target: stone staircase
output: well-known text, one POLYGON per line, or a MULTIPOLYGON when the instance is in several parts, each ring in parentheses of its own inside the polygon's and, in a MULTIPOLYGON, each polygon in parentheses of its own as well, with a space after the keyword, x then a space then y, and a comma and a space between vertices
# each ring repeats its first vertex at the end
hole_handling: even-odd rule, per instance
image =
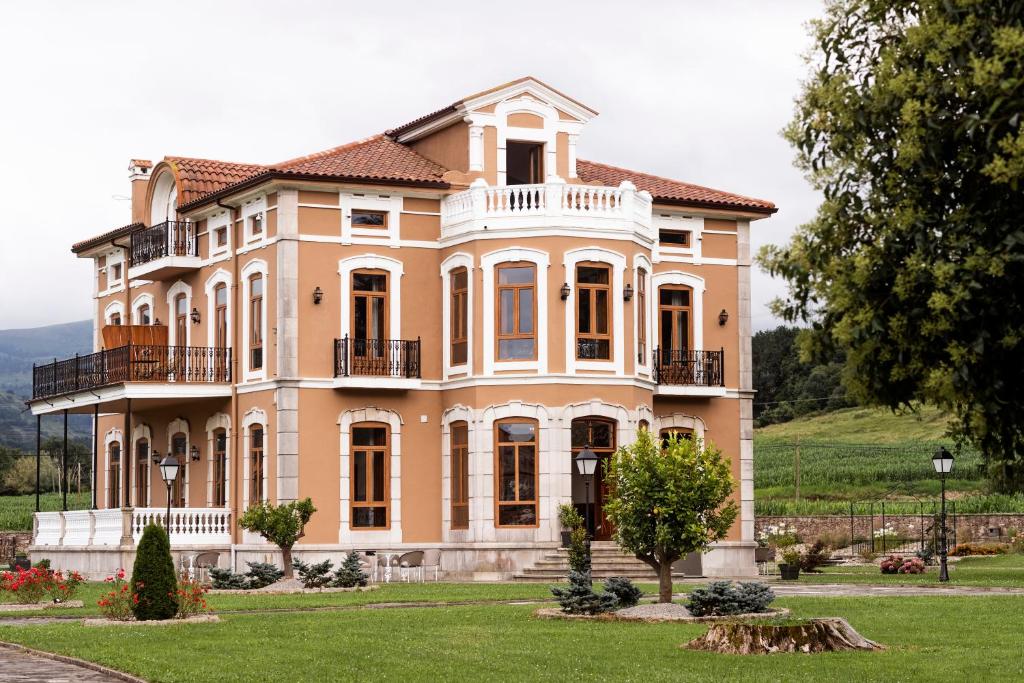
MULTIPOLYGON (((634 581, 655 582, 659 579, 653 569, 633 556, 625 554, 613 541, 594 541, 591 546, 592 578, 596 580, 616 576, 626 577, 634 581)), ((543 558, 532 565, 524 568, 513 576, 516 581, 556 582, 565 580, 569 570, 567 548, 559 548, 554 551, 546 554, 543 558)), ((680 580, 684 575, 678 568, 678 562, 672 576, 680 580)))

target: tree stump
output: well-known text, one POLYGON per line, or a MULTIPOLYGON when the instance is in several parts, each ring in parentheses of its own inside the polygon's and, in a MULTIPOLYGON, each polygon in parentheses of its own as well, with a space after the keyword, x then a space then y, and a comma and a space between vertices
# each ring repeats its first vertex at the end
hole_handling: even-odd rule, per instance
POLYGON ((784 624, 727 622, 712 624, 706 634, 682 646, 689 649, 731 654, 767 654, 787 652, 802 652, 806 653, 847 650, 860 650, 871 651, 884 649, 882 646, 861 636, 842 618, 810 619, 807 623, 784 624))

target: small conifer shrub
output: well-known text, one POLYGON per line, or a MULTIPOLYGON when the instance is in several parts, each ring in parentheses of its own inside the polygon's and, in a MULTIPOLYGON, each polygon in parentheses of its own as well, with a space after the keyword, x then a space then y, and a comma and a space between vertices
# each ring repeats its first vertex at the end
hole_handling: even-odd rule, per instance
POLYGON ((167 535, 163 527, 151 523, 145 529, 138 546, 131 581, 131 591, 134 603, 132 609, 136 619, 140 621, 170 619, 175 617, 178 611, 177 590, 177 580, 167 535))
POLYGON ((368 580, 368 576, 361 568, 359 554, 354 551, 349 553, 343 563, 335 573, 331 585, 335 587, 349 588, 354 587, 366 587, 368 580))

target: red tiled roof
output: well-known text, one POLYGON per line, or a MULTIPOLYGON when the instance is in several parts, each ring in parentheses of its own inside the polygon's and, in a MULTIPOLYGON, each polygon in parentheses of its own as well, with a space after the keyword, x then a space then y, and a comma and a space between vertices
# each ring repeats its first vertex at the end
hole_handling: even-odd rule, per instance
POLYGON ((137 229, 144 227, 143 223, 133 223, 84 240, 77 243, 72 246, 72 253, 78 253, 83 251, 126 235, 137 229))
POLYGON ((151 168, 153 165, 152 161, 148 160, 140 159, 132 159, 130 161, 129 168, 134 167, 151 168))
POLYGON ((305 175, 318 175, 377 180, 420 182, 442 182, 442 175, 449 170, 420 155, 410 148, 394 141, 383 135, 376 135, 369 138, 276 164, 271 169, 277 171, 305 175))
POLYGON ((266 170, 262 165, 228 162, 216 160, 181 157, 165 157, 164 162, 173 167, 178 177, 180 191, 178 199, 179 205, 188 203, 206 195, 249 178, 266 170))
POLYGON ((588 183, 599 182, 605 185, 616 186, 625 180, 632 182, 640 190, 648 190, 656 201, 685 204, 708 207, 738 208, 758 212, 774 213, 777 209, 773 203, 767 200, 752 198, 666 178, 581 159, 577 163, 577 174, 581 180, 588 183))

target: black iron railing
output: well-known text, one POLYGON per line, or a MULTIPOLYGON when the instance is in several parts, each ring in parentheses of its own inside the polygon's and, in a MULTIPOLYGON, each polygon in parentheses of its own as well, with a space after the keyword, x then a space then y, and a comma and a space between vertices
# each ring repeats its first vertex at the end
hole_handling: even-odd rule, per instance
POLYGON ((144 345, 133 344, 62 360, 33 367, 33 399, 63 395, 125 382, 192 383, 206 383, 229 382, 231 378, 231 348, 144 345))
POLYGON ((655 381, 659 384, 670 385, 724 386, 724 349, 713 351, 682 349, 655 349, 653 360, 655 381))
POLYGON ((351 338, 334 339, 334 368, 336 377, 359 376, 373 376, 403 378, 421 378, 420 340, 380 340, 351 338))
POLYGON ((168 221, 131 233, 130 256, 130 266, 138 266, 163 257, 172 256, 198 256, 198 240, 194 223, 183 221, 168 221))

